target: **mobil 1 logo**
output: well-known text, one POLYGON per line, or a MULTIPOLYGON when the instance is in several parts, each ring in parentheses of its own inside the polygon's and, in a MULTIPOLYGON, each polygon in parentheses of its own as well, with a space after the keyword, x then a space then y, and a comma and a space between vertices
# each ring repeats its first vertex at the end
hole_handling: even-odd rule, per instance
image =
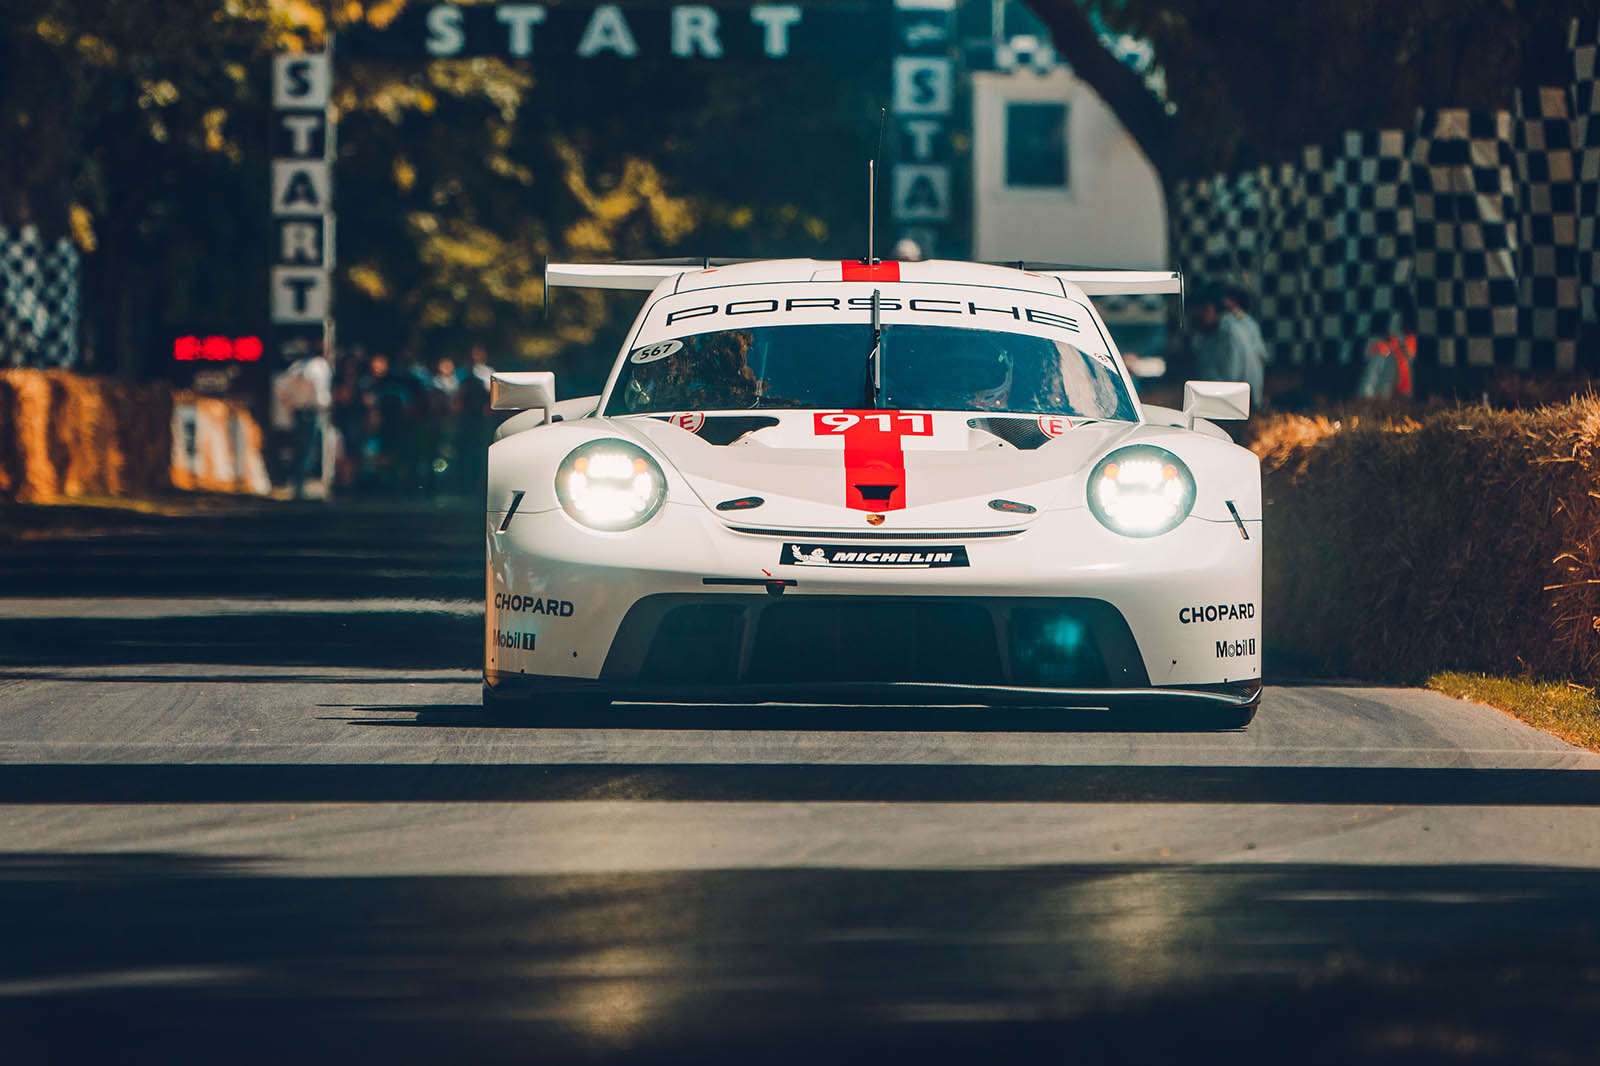
POLYGON ((529 632, 518 632, 494 629, 494 642, 499 648, 511 650, 526 651, 535 651, 536 634, 529 632))
POLYGON ((1220 659, 1228 659, 1254 656, 1257 652, 1257 638, 1242 638, 1234 641, 1215 641, 1215 658, 1220 659))

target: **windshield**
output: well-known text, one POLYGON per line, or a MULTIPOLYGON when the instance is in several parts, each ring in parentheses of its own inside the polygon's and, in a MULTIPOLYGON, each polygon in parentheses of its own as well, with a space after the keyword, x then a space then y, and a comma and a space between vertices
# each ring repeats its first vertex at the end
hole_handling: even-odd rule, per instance
POLYGON ((654 343, 631 351, 605 412, 610 415, 701 410, 796 408, 853 409, 867 407, 1063 415, 1136 421, 1134 405, 1110 357, 1089 355, 1069 342, 1017 333, 923 325, 892 325, 882 328, 879 353, 884 392, 873 404, 868 360, 873 348, 872 329, 866 324, 811 324, 758 327, 710 332, 654 343))

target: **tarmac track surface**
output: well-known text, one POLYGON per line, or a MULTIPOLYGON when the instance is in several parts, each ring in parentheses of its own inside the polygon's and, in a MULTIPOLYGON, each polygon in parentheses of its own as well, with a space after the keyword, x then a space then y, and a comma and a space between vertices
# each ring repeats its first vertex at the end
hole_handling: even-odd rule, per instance
POLYGON ((1287 1062, 1590 1063, 1600 1045, 1600 761, 1487 709, 1412 690, 1303 685, 1269 687, 1253 727, 1219 734, 1019 709, 619 707, 599 721, 506 723, 478 708, 480 539, 470 506, 277 506, 164 518, 49 509, 0 511, 0 1032, 7 1062, 640 1061, 1287 1062))

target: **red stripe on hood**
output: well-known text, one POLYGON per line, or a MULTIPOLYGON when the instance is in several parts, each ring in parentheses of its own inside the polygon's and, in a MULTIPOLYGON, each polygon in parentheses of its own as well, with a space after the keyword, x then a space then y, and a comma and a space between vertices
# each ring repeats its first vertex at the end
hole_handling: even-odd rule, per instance
POLYGON ((860 261, 843 261, 841 264, 842 280, 848 282, 900 282, 900 263, 891 261, 870 264, 860 261))
POLYGON ((902 440, 906 436, 932 436, 932 416, 927 413, 909 413, 890 410, 861 410, 815 415, 814 432, 819 436, 842 435, 844 446, 845 503, 848 508, 873 513, 882 513, 906 508, 906 473, 902 440))

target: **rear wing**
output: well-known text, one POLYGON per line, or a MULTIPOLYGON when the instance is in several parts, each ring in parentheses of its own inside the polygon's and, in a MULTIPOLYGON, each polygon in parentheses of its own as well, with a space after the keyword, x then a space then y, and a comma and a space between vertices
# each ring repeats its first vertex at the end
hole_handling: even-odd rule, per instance
POLYGON ((1182 274, 1176 271, 1113 270, 1066 269, 1034 271, 1076 285, 1088 296, 1173 294, 1182 297, 1184 290, 1182 274))
POLYGON ((688 272, 754 261, 749 259, 692 257, 693 258, 624 261, 605 263, 546 263, 544 271, 545 304, 547 309, 550 289, 563 287, 650 292, 664 279, 688 272))
MULTIPOLYGON (((748 259, 706 258, 684 258, 585 264, 567 263, 546 263, 544 274, 546 306, 551 287, 569 287, 650 292, 664 279, 688 272, 753 261, 748 259)), ((1087 296, 1175 294, 1182 298, 1184 289, 1182 273, 1170 270, 1099 269, 1012 261, 989 264, 1015 268, 1039 275, 1054 277, 1078 286, 1087 296)))

